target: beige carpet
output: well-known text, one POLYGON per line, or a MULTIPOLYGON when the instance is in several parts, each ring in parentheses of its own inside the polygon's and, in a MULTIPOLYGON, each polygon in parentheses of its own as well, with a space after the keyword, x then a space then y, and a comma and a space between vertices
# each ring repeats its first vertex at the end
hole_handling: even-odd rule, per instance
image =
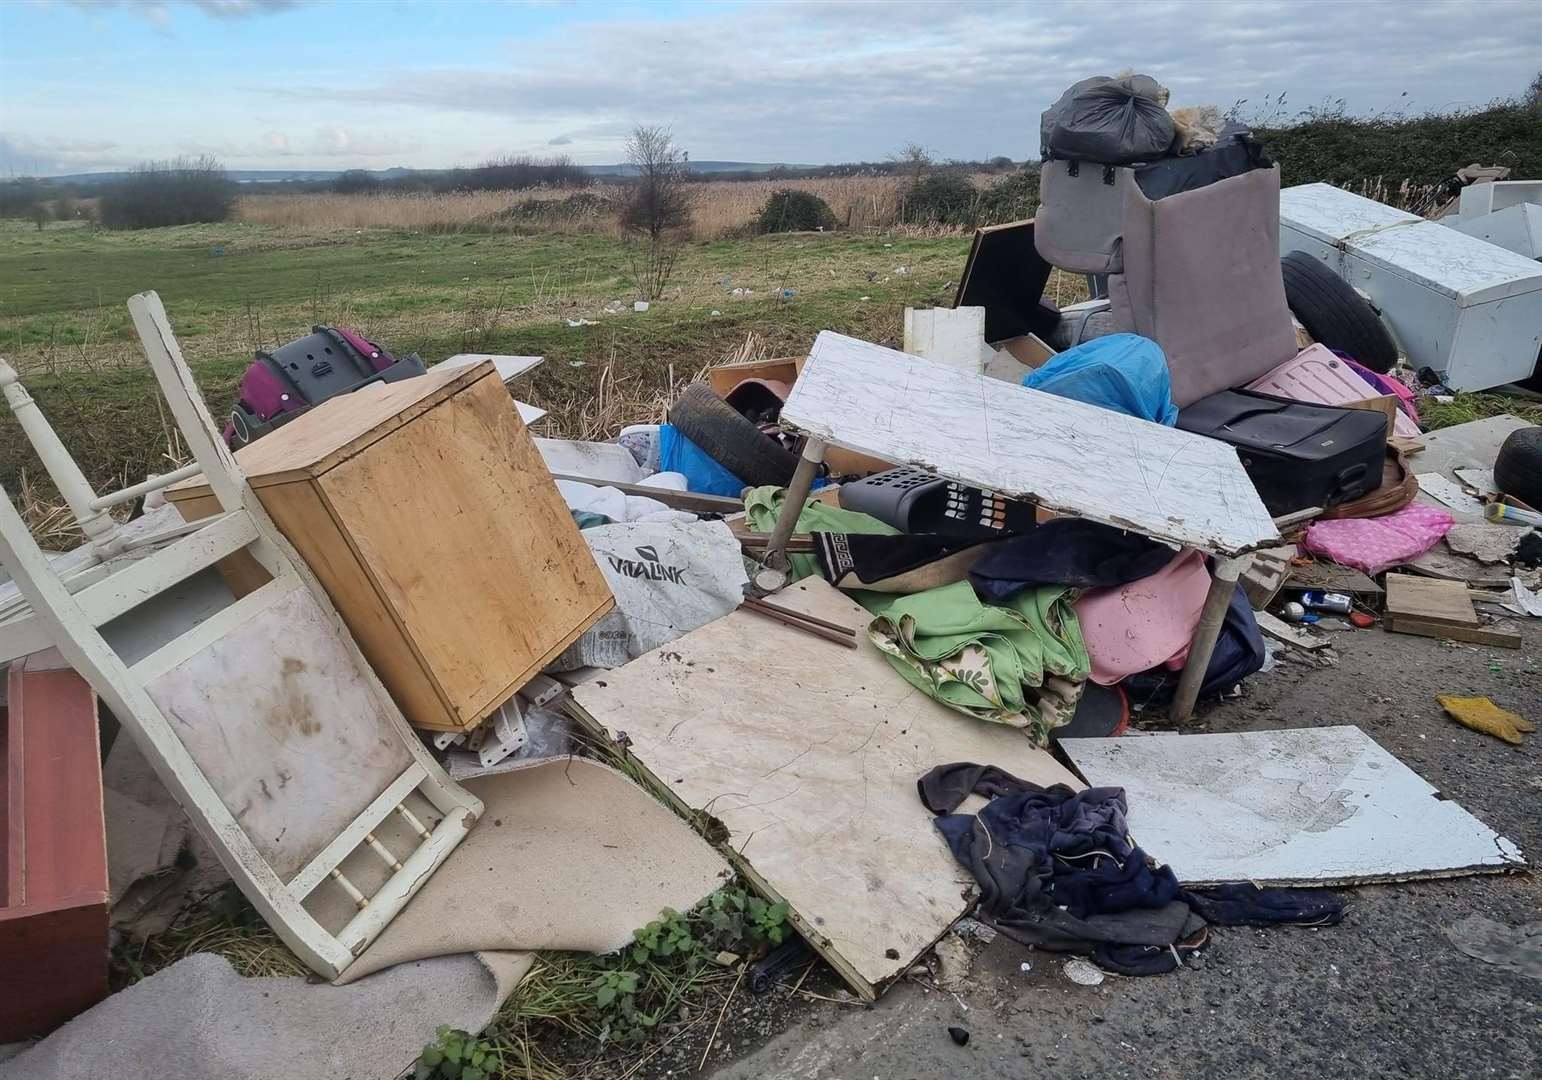
POLYGON ((140 1080, 393 1080, 410 1067, 440 1024, 471 1031, 481 1030, 529 969, 526 958, 455 956, 402 965, 345 988, 294 977, 241 978, 221 956, 202 952, 182 960, 102 1002, 0 1068, 0 1080, 81 1080, 88 1077, 140 1080))
MULTIPOLYGON (((722 857, 675 814, 622 774, 587 758, 561 758, 507 773, 470 780, 464 785, 487 806, 476 827, 366 952, 336 980, 341 985, 397 963, 433 956, 480 951, 563 950, 605 953, 629 943, 633 931, 655 918, 664 907, 686 910, 721 885, 731 873, 722 857)), ((326 926, 350 914, 345 902, 336 910, 312 909, 326 926)))

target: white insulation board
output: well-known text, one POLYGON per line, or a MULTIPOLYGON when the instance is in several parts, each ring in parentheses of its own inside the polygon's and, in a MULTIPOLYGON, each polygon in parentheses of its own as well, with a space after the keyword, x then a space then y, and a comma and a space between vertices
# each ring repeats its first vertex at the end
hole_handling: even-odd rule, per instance
POLYGON ((1247 881, 1263 884, 1337 884, 1443 876, 1524 867, 1522 851, 1438 791, 1355 726, 1270 731, 1097 739, 1063 739, 1060 745, 1090 785, 1123 787, 1127 793, 1129 829, 1138 844, 1189 884, 1247 881))

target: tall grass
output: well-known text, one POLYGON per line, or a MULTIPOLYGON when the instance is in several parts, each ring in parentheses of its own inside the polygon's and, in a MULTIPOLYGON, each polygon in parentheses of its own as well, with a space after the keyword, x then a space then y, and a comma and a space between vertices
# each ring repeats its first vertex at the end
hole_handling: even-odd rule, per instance
MULTIPOLYGON (((619 189, 600 183, 584 187, 555 187, 531 190, 436 193, 268 194, 242 196, 234 214, 238 220, 311 232, 381 228, 428 232, 485 231, 583 231, 619 235, 619 189), (550 213, 541 213, 539 204, 551 204, 550 213)), ((691 239, 714 241, 749 231, 771 193, 791 187, 818 195, 831 207, 839 227, 849 229, 889 228, 901 221, 906 179, 894 176, 856 176, 799 180, 713 181, 688 184, 693 216, 691 239)))

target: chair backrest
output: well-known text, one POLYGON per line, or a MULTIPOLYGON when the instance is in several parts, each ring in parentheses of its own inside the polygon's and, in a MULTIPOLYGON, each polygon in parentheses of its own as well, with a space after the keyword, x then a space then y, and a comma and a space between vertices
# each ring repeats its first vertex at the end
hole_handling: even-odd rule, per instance
MULTIPOLYGON (((481 803, 452 782, 407 725, 308 569, 268 519, 215 429, 155 295, 150 292, 131 299, 129 307, 167 405, 224 513, 201 521, 152 551, 112 554, 123 546, 104 534, 105 573, 73 591, 34 540, 3 488, 0 492, 0 557, 48 638, 111 708, 257 909, 305 963, 333 978, 359 955, 469 830, 481 811, 481 803), (272 575, 265 585, 212 611, 177 611, 181 590, 220 559, 245 549, 272 575), (124 655, 102 631, 160 603, 181 616, 144 655, 124 655)), ((25 429, 36 445, 48 445, 62 476, 80 472, 38 411, 25 429)))

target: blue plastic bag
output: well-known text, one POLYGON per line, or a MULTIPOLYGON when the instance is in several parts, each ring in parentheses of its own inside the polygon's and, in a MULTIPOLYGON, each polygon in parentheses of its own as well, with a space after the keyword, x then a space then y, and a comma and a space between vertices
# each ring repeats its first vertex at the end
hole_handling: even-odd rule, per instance
POLYGON ((745 487, 749 486, 729 471, 670 424, 659 426, 660 471, 679 472, 686 477, 689 492, 723 496, 737 499, 745 487))
POLYGON ((1172 399, 1170 374, 1164 353, 1156 342, 1139 335, 1125 333, 1100 337, 1062 352, 1023 378, 1021 385, 1169 426, 1174 426, 1179 412, 1172 399))

